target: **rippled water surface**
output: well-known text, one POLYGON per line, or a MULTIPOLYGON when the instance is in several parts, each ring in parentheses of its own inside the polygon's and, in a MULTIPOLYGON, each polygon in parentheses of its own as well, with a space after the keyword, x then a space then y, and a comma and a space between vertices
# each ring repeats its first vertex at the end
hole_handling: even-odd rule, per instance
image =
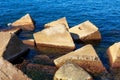
MULTIPOLYGON (((102 35, 102 40, 100 44, 96 46, 95 47, 96 50, 102 61, 107 68, 109 68, 108 59, 106 53, 106 49, 115 42, 116 42, 120 41, 120 0, 111 0, 113 1, 107 0, 0 0, 0 29, 7 28, 7 23, 12 22, 18 19, 27 13, 29 13, 36 22, 36 30, 34 31, 38 31, 42 29, 44 24, 49 22, 60 18, 65 16, 67 19, 70 27, 71 27, 87 20, 89 20, 96 25, 99 29, 102 35)), ((20 34, 20 38, 23 39, 27 38, 31 38, 32 36, 28 34, 32 34, 34 32, 30 32, 28 33, 24 33, 20 34)))

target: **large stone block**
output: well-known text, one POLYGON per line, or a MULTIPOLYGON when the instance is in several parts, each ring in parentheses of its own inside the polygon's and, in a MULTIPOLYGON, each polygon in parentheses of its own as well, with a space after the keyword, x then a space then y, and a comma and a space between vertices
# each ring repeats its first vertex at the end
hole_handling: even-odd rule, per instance
POLYGON ((35 26, 33 21, 29 14, 26 14, 26 15, 22 17, 16 21, 10 24, 11 25, 9 26, 18 27, 24 30, 30 30, 30 31, 34 30, 35 26))
POLYGON ((111 68, 120 68, 120 42, 116 43, 113 44, 113 45, 108 48, 107 52, 109 59, 111 68))
POLYGON ((92 78, 86 71, 76 64, 75 64, 68 62, 66 63, 61 67, 57 70, 54 76, 54 80, 94 80, 92 78))
POLYGON ((67 30, 65 26, 66 25, 59 24, 58 25, 51 27, 45 29, 39 32, 35 33, 34 34, 34 40, 35 38, 36 45, 39 51, 40 50, 42 53, 53 54, 57 55, 66 53, 71 51, 74 50, 75 46, 75 45, 70 34, 67 30))
POLYGON ((5 60, 1 57, 0 58, 0 80, 33 80, 27 77, 27 76, 22 73, 24 72, 22 72, 12 65, 12 64, 5 60))
POLYGON ((97 27, 89 21, 86 21, 82 23, 69 29, 70 32, 72 36, 75 41, 81 41, 87 43, 91 43, 97 41, 95 42, 99 42, 101 39, 101 35, 97 27))
POLYGON ((64 18, 61 18, 55 21, 53 21, 44 25, 45 28, 51 27, 56 25, 59 24, 64 24, 67 28, 68 30, 69 28, 68 24, 66 18, 67 17, 62 17, 64 18))
POLYGON ((87 45, 79 49, 69 53, 58 58, 54 60, 55 65, 58 67, 62 66, 65 62, 70 61, 77 64, 83 68, 87 71, 91 73, 97 73, 104 72, 105 71, 105 67, 103 65, 96 52, 92 46, 93 45, 87 45))
POLYGON ((28 52, 28 48, 22 43, 22 41, 18 39, 16 35, 5 32, 0 32, 0 43, 1 41, 0 46, 0 56, 2 56, 6 59, 11 61, 15 59, 19 56, 26 52, 27 50, 28 52))

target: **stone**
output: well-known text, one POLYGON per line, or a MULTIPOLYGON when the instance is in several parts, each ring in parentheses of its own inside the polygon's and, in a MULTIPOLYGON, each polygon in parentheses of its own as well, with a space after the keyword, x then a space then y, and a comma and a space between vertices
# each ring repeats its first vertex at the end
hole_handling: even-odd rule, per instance
POLYGON ((0 80, 33 80, 29 78, 24 74, 22 73, 24 72, 22 72, 15 67, 10 63, 1 57, 0 58, 0 80))
POLYGON ((51 27, 45 29, 39 32, 34 33, 34 37, 37 48, 41 53, 48 54, 53 54, 55 55, 64 54, 68 52, 73 51, 75 49, 75 45, 70 34, 67 30, 65 26, 66 25, 59 24, 58 25, 51 27))
POLYGON ((102 72, 106 71, 106 70, 98 56, 92 45, 88 44, 89 45, 84 46, 81 48, 69 53, 64 55, 60 57, 55 59, 54 62, 55 64, 58 68, 62 66, 65 62, 70 61, 77 64, 84 69, 89 72, 93 74, 95 73, 99 73, 98 74, 102 72))
POLYGON ((28 39, 26 40, 22 40, 23 43, 33 48, 35 47, 35 43, 34 39, 28 39))
POLYGON ((115 43, 107 49, 107 53, 108 55, 111 68, 120 68, 120 42, 116 42, 118 43, 115 43))
POLYGON ((45 55, 36 55, 33 59, 32 61, 35 63, 39 64, 48 65, 54 65, 53 59, 50 59, 49 56, 45 55))
POLYGON ((54 76, 54 80, 94 80, 92 78, 86 71, 76 64, 75 64, 68 62, 66 63, 61 67, 57 70, 54 76))
POLYGON ((27 70, 26 71, 28 72, 26 72, 28 76, 29 76, 34 80, 52 80, 55 73, 57 69, 55 66, 50 66, 38 64, 29 63, 27 66, 27 70))
POLYGON ((1 31, 1 32, 5 32, 9 33, 16 34, 22 29, 18 28, 9 28, 11 29, 6 29, 1 31))
POLYGON ((101 35, 97 27, 89 21, 86 21, 84 22, 69 29, 70 32, 72 36, 75 41, 79 41, 87 43, 92 43, 99 42, 101 39, 101 35))
POLYGON ((16 21, 12 23, 11 22, 11 26, 16 27, 18 27, 24 30, 26 30, 33 31, 35 27, 34 23, 31 17, 30 18, 30 14, 26 14, 26 15, 22 17, 16 21))
POLYGON ((19 40, 15 34, 11 34, 6 32, 0 32, 0 38, 1 36, 0 40, 1 44, 0 42, 0 56, 2 56, 7 60, 12 61, 24 54, 24 53, 28 51, 28 47, 27 49, 26 45, 23 44, 21 40, 19 40))
POLYGON ((64 24, 68 30, 69 28, 68 24, 66 18, 67 17, 62 17, 64 18, 61 18, 55 21, 45 24, 44 27, 46 28, 50 27, 55 26, 58 24, 64 24))

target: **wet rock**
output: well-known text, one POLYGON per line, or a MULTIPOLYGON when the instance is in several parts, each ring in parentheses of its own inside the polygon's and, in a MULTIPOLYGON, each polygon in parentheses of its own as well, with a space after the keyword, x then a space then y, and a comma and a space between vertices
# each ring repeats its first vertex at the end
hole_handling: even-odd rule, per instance
POLYGON ((1 32, 5 32, 15 34, 19 33, 21 29, 19 28, 9 28, 11 29, 6 29, 1 31, 1 32))
POLYGON ((11 22, 11 26, 16 27, 18 27, 24 30, 30 30, 30 31, 34 30, 35 26, 33 21, 29 14, 26 14, 26 15, 22 17, 16 21, 12 23, 11 22))
POLYGON ((39 32, 35 33, 34 32, 34 37, 36 44, 37 48, 41 53, 50 54, 58 55, 60 54, 64 54, 73 50, 74 50, 75 46, 75 44, 73 42, 72 38, 70 34, 67 30, 65 26, 66 25, 59 24, 58 25, 51 27, 45 29, 39 32))
POLYGON ((21 40, 19 40, 15 34, 5 33, 7 32, 0 32, 0 38, 1 36, 0 40, 1 44, 0 42, 0 56, 2 56, 6 59, 10 61, 12 61, 24 54, 24 53, 28 51, 28 48, 23 44, 21 40))
POLYGON ((75 64, 68 62, 66 63, 61 67, 57 70, 54 76, 54 80, 93 80, 91 76, 83 69, 79 66, 75 64))
POLYGON ((33 59, 32 61, 35 63, 46 65, 54 65, 54 63, 52 59, 51 59, 46 55, 36 55, 33 59))
POLYGON ((34 48, 35 47, 35 43, 34 39, 28 39, 26 40, 22 40, 23 43, 27 45, 31 48, 34 48))
POLYGON ((96 43, 100 41, 101 39, 101 35, 97 27, 89 21, 86 21, 82 23, 69 29, 70 32, 74 40, 79 42, 82 41, 80 42, 91 43, 96 43))
POLYGON ((83 68, 87 71, 94 74, 95 73, 100 73, 106 70, 105 69, 105 68, 102 63, 97 54, 92 45, 88 44, 90 45, 87 45, 79 49, 69 53, 58 58, 54 60, 55 65, 58 67, 62 66, 65 62, 70 61, 77 64, 83 68))
POLYGON ((0 80, 32 80, 25 75, 19 70, 12 65, 12 64, 5 60, 1 57, 0 60, 0 80))
POLYGON ((113 45, 108 48, 107 52, 109 59, 111 68, 120 68, 120 42, 116 43, 113 44, 113 45))
POLYGON ((26 66, 31 62, 29 60, 25 60, 21 63, 17 64, 15 64, 15 68, 16 67, 23 72, 26 73, 26 66))
POLYGON ((56 67, 43 65, 37 64, 33 64, 31 63, 27 65, 27 75, 29 76, 34 80, 52 80, 53 77, 55 72, 56 72, 57 68, 56 70, 56 67))
POLYGON ((61 18, 55 21, 48 23, 44 25, 46 29, 47 28, 49 27, 56 26, 58 24, 64 24, 68 30, 69 28, 68 24, 66 18, 67 17, 62 17, 64 18, 61 18))

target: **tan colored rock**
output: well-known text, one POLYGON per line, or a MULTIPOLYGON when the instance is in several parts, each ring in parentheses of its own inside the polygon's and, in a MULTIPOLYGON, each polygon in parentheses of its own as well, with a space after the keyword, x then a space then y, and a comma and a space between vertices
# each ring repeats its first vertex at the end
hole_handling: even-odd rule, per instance
POLYGON ((55 21, 45 24, 44 27, 46 28, 50 27, 55 26, 58 24, 64 24, 67 28, 68 30, 69 28, 68 24, 66 18, 67 17, 62 17, 64 18, 61 18, 55 21))
POLYGON ((36 44, 36 45, 38 49, 39 50, 43 53, 50 54, 54 54, 58 55, 60 54, 64 54, 73 50, 74 50, 75 46, 75 44, 73 42, 72 38, 70 34, 67 30, 65 26, 61 24, 51 27, 45 29, 39 32, 35 33, 34 32, 34 37, 36 44))
POLYGON ((102 63, 97 54, 92 46, 93 45, 87 45, 79 49, 69 53, 58 58, 54 60, 55 65, 58 67, 62 66, 65 62, 70 61, 77 64, 83 68, 87 71, 91 73, 99 73, 105 71, 105 68, 102 63))
POLYGON ((27 76, 22 73, 24 72, 22 72, 12 65, 12 64, 5 60, 1 57, 0 58, 0 80, 33 80, 27 77, 27 76))
POLYGON ((86 43, 91 42, 95 42, 93 41, 99 42, 101 39, 101 35, 97 27, 89 21, 86 21, 82 23, 69 29, 70 32, 74 40, 77 41, 88 42, 86 43))
POLYGON ((93 80, 91 76, 83 69, 79 66, 75 64, 68 62, 66 63, 61 67, 57 70, 54 76, 54 80, 93 80))
POLYGON ((35 26, 33 21, 29 14, 26 14, 26 15, 22 17, 16 21, 11 24, 11 26, 16 27, 18 27, 24 30, 30 30, 30 31, 34 30, 35 26))
POLYGON ((107 53, 109 58, 110 64, 112 68, 119 68, 120 66, 120 42, 116 43, 113 44, 113 45, 108 48, 107 53))
POLYGON ((0 56, 2 56, 6 59, 11 61, 18 57, 19 56, 20 56, 29 49, 23 44, 21 40, 18 39, 16 35, 5 32, 0 32, 0 38, 1 36, 0 40, 1 44, 0 42, 0 56))
POLYGON ((0 31, 3 32, 11 33, 14 34, 12 33, 16 34, 22 29, 19 28, 13 28, 4 30, 0 31))
POLYGON ((23 43, 29 46, 34 48, 35 47, 35 43, 34 39, 29 39, 25 40, 22 40, 23 43))

